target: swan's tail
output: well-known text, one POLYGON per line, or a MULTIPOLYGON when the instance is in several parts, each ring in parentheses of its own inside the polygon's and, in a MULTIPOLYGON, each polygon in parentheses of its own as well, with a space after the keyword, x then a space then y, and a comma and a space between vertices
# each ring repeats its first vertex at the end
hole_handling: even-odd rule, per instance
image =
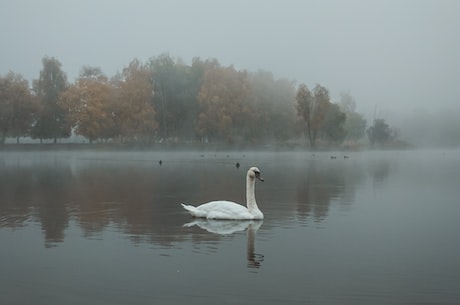
POLYGON ((191 206, 192 205, 187 205, 183 203, 181 203, 182 207, 188 211, 192 211, 195 207, 191 206))
POLYGON ((206 215, 196 207, 182 203, 182 207, 186 210, 194 217, 205 217, 206 215))

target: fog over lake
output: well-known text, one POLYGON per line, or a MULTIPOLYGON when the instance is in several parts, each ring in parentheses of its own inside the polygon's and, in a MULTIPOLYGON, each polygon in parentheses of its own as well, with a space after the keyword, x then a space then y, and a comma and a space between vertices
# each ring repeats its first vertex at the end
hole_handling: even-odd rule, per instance
POLYGON ((436 150, 432 151, 306 152, 126 152, 62 151, 0 152, 0 239, 1 247, 0 304, 329 304, 458 304, 460 300, 460 225, 458 219, 460 212, 460 150, 436 150), (258 166, 265 181, 256 183, 256 200, 265 217, 264 221, 216 221, 193 219, 179 204, 184 203, 195 205, 219 198, 245 203, 245 176, 249 166, 258 166))

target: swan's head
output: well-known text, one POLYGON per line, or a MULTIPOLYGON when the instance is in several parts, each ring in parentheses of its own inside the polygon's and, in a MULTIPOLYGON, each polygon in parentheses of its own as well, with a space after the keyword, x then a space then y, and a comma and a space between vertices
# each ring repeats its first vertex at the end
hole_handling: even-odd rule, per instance
POLYGON ((260 171, 257 167, 251 167, 248 171, 247 175, 252 179, 256 178, 261 181, 265 181, 264 180, 261 176, 260 171))

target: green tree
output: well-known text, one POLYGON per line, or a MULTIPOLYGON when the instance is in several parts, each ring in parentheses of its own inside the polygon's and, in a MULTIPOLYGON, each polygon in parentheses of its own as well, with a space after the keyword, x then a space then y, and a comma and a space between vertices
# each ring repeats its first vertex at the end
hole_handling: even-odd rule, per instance
POLYGON ((266 124, 270 137, 280 141, 286 141, 295 134, 296 125, 295 100, 295 89, 294 82, 287 79, 276 79, 272 87, 273 106, 270 112, 270 117, 266 124))
POLYGON ((371 145, 378 144, 383 144, 390 138, 391 134, 391 128, 390 130, 388 123, 387 125, 384 119, 374 119, 374 124, 367 129, 367 134, 371 145))
POLYGON ((159 124, 159 131, 166 140, 169 136, 168 131, 170 123, 168 109, 170 99, 173 92, 173 81, 174 67, 175 63, 173 58, 170 57, 166 52, 157 57, 151 58, 149 62, 149 66, 153 81, 153 85, 155 92, 153 99, 157 110, 157 121, 162 123, 159 124))
POLYGON ((54 139, 54 143, 56 143, 58 138, 70 137, 71 129, 66 117, 68 113, 58 105, 59 97, 60 93, 66 89, 67 85, 67 79, 66 74, 62 71, 60 62, 54 58, 44 57, 42 60, 43 68, 40 72, 39 78, 33 82, 33 88, 40 104, 41 110, 38 116, 32 131, 32 136, 41 140, 46 139, 54 139))
POLYGON ((197 103, 196 98, 200 84, 192 79, 192 67, 185 65, 179 60, 175 60, 168 54, 161 54, 160 56, 151 58, 148 64, 153 80, 155 95, 154 93, 153 101, 157 116, 156 117, 159 124, 158 133, 166 140, 183 135, 193 136, 193 125, 196 115, 197 103))
POLYGON ((100 67, 88 66, 83 66, 80 72, 79 78, 82 79, 86 79, 105 80, 106 82, 107 78, 103 73, 101 68, 100 67))
POLYGON ((314 143, 312 131, 312 127, 313 105, 314 101, 311 92, 305 84, 300 84, 297 90, 296 97, 297 105, 296 103, 297 109, 297 113, 306 124, 306 130, 311 147, 314 146, 314 143))
POLYGON ((349 92, 342 92, 340 95, 340 108, 346 115, 346 120, 344 126, 346 133, 346 140, 352 141, 356 141, 360 139, 365 135, 366 129, 366 125, 367 123, 363 116, 355 111, 356 107, 356 103, 354 99, 349 92))
POLYGON ((341 110, 346 113, 346 114, 355 112, 356 108, 356 103, 354 99, 351 95, 350 92, 341 92, 340 95, 340 100, 339 105, 341 110))
POLYGON ((365 134, 367 122, 361 114, 355 112, 351 112, 346 114, 346 119, 345 123, 344 128, 346 132, 346 139, 352 141, 356 141, 362 138, 365 134))
POLYGON ((35 116, 39 109, 36 101, 29 89, 28 82, 21 75, 10 72, 4 77, 0 77, 0 143, 4 143, 6 136, 16 137, 17 143, 19 143, 19 137, 29 135, 35 116))
POLYGON ((247 116, 245 119, 245 127, 244 136, 247 141, 254 143, 275 139, 279 141, 285 141, 294 134, 295 112, 295 89, 293 83, 286 79, 275 79, 272 73, 264 71, 249 74, 250 80, 250 88, 249 93, 245 102, 249 105, 247 116))
POLYGON ((315 140, 316 136, 321 129, 325 121, 327 114, 329 111, 331 104, 328 90, 324 87, 318 84, 313 88, 313 97, 314 99, 313 116, 312 120, 313 136, 315 140))
POLYGON ((305 123, 308 137, 311 147, 315 146, 317 136, 325 120, 328 111, 331 104, 328 90, 320 85, 316 85, 312 93, 305 84, 301 84, 298 88, 296 96, 297 105, 297 113, 305 123))
POLYGON ((324 139, 332 142, 339 143, 343 142, 346 135, 346 132, 344 128, 344 124, 346 120, 346 116, 344 112, 342 112, 337 104, 331 104, 327 113, 325 117, 324 122, 321 129, 321 133, 324 139))

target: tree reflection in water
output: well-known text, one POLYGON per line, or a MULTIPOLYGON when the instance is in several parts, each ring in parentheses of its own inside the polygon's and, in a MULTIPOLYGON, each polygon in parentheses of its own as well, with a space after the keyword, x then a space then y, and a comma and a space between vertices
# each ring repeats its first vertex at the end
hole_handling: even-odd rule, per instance
MULTIPOLYGON (((244 172, 237 170, 232 159, 212 157, 212 161, 199 157, 190 162, 183 159, 165 162, 161 168, 155 161, 159 157, 145 153, 134 158, 130 155, 112 156, 96 155, 99 159, 72 159, 56 161, 15 162, 5 162, 1 165, 0 188, 0 227, 19 227, 32 222, 38 223, 43 230, 46 246, 56 245, 63 241, 70 221, 75 222, 82 231, 83 236, 89 238, 102 232, 108 228, 120 231, 136 243, 147 242, 169 248, 187 238, 182 225, 188 216, 180 207, 180 203, 186 201, 191 203, 223 198, 237 202, 244 202, 244 172)), ((355 162, 353 158, 332 160, 317 154, 314 160, 292 158, 284 156, 264 159, 256 154, 245 156, 244 163, 260 165, 267 182, 257 187, 257 199, 266 216, 268 228, 278 223, 288 223, 294 219, 305 222, 312 218, 319 223, 328 216, 331 203, 335 202, 347 208, 353 200, 356 186, 366 180, 366 170, 380 179, 388 174, 390 167, 366 167, 366 162, 355 162)))

